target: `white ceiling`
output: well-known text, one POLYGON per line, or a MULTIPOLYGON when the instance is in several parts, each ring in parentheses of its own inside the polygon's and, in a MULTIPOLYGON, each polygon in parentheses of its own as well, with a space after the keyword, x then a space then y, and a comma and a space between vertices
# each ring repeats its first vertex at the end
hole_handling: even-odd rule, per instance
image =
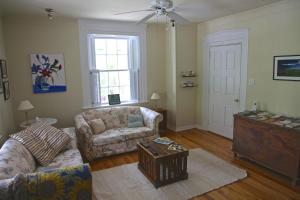
MULTIPOLYGON (((145 12, 115 16, 114 13, 129 11, 133 10, 146 9, 150 7, 150 3, 149 0, 0 0, 0 12, 3 15, 37 15, 46 16, 43 8, 53 8, 58 16, 63 16, 77 18, 84 18, 101 19, 114 20, 137 21, 141 19, 149 13, 145 12)), ((174 4, 177 8, 176 11, 186 18, 193 22, 199 22, 216 18, 266 5, 281 0, 173 0, 174 4)), ((164 21, 164 17, 160 17, 160 21, 164 21)))

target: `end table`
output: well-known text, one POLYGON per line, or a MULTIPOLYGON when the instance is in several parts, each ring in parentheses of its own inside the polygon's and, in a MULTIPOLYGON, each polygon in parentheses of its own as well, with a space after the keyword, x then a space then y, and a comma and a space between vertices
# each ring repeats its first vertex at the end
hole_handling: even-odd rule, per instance
POLYGON ((167 110, 162 108, 157 108, 153 110, 163 115, 163 120, 159 125, 159 130, 162 131, 166 131, 167 129, 167 110))
POLYGON ((40 122, 45 123, 49 125, 53 125, 57 123, 58 120, 54 118, 40 118, 36 119, 28 120, 28 122, 25 121, 23 122, 19 125, 21 129, 22 127, 23 129, 40 122))

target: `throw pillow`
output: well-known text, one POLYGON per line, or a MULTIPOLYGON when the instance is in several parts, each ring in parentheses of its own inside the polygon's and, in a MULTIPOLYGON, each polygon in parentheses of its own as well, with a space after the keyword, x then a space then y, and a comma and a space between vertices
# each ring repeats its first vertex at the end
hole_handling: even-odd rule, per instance
POLYGON ((56 156, 60 151, 64 149, 66 145, 70 142, 70 137, 66 134, 60 130, 47 124, 40 123, 29 127, 16 134, 10 135, 10 137, 15 139, 21 142, 33 155, 42 166, 47 166, 56 156))
POLYGON ((105 125, 102 119, 98 118, 100 119, 95 119, 90 121, 90 124, 93 130, 94 135, 95 134, 98 134, 104 132, 106 129, 105 125))
POLYGON ((129 114, 128 117, 128 126, 129 128, 142 127, 144 126, 143 120, 143 116, 138 114, 129 114))

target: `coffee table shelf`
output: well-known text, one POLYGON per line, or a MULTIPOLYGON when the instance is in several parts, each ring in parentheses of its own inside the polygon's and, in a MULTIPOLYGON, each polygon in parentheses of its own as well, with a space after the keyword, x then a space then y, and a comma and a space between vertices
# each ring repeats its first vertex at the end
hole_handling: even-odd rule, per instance
POLYGON ((189 153, 188 150, 178 151, 168 150, 166 145, 158 144, 154 142, 150 142, 148 143, 138 143, 138 161, 139 159, 138 167, 141 172, 149 179, 156 188, 165 185, 181 180, 188 179, 187 166, 187 158, 189 153))

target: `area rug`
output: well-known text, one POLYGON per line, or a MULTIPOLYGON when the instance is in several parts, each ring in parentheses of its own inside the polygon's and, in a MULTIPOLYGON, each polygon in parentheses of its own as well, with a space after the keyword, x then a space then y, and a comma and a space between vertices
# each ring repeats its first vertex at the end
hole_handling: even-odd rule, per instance
POLYGON ((232 165, 204 150, 199 148, 191 150, 188 158, 188 162, 187 166, 189 178, 186 180, 181 181, 168 185, 156 189, 152 184, 137 168, 137 163, 128 164, 112 168, 94 172, 92 173, 93 179, 93 190, 95 195, 98 200, 158 200, 156 199, 164 200, 179 200, 188 199, 208 192, 247 177, 246 171, 232 165))

